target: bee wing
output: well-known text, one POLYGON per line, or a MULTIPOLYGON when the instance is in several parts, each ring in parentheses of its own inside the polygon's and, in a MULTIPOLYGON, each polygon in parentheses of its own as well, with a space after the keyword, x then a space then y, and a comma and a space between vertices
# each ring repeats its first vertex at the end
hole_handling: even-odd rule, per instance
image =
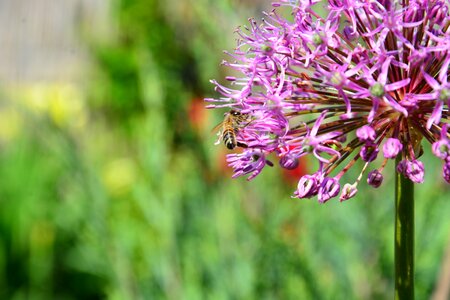
POLYGON ((220 132, 223 125, 223 121, 221 121, 221 122, 214 126, 211 130, 211 132, 212 134, 218 132, 219 130, 220 132))

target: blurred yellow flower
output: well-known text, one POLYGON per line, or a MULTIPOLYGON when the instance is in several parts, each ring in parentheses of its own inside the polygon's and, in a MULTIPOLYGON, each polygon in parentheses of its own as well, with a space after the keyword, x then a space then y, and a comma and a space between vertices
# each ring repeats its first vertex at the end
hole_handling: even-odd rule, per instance
POLYGON ((11 107, 8 107, 0 109, 0 142, 5 143, 10 142, 13 138, 20 134, 23 126, 23 119, 19 112, 15 109, 11 107))
POLYGON ((54 123, 60 127, 67 127, 77 129, 83 128, 87 120, 87 116, 82 93, 75 84, 67 82, 47 82, 43 83, 35 83, 22 86, 10 87, 10 98, 14 101, 21 101, 26 108, 37 114, 47 114, 54 123))
POLYGON ((107 163, 103 170, 103 174, 102 178, 105 186, 107 190, 111 195, 116 196, 120 196, 126 194, 131 191, 132 186, 136 182, 137 174, 137 169, 135 163, 131 159, 127 158, 122 158, 113 160, 107 163))
POLYGON ((48 112, 52 120, 59 126, 63 127, 68 125, 74 127, 82 127, 86 120, 86 115, 84 110, 84 106, 82 101, 82 97, 78 89, 72 85, 59 85, 49 89, 49 97, 48 99, 49 103, 48 112))

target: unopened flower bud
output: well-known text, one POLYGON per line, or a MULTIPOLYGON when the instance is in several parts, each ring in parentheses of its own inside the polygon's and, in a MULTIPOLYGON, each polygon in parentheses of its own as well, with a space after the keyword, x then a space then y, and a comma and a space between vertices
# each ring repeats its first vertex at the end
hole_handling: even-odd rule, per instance
POLYGON ((365 142, 370 141, 370 142, 374 141, 376 137, 376 133, 374 129, 370 126, 369 125, 365 125, 358 129, 357 128, 356 134, 360 141, 365 142))
POLYGON ((407 161, 406 165, 406 169, 404 175, 408 178, 415 183, 423 183, 424 179, 424 166, 422 162, 417 160, 412 160, 414 161, 407 161))
POLYGON ((360 151, 360 155, 363 161, 368 162, 370 162, 376 159, 377 156, 379 151, 377 145, 373 143, 368 143, 362 147, 360 151))
POLYGON ((372 186, 376 188, 377 188, 382 184, 383 180, 383 176, 381 172, 378 170, 376 169, 368 173, 367 183, 372 186))
POLYGON ((396 138, 388 138, 383 146, 383 153, 385 158, 395 158, 401 150, 402 150, 403 146, 400 141, 396 138))
POLYGON ((284 155, 279 161, 280 166, 286 169, 291 170, 295 169, 298 167, 299 163, 299 161, 297 157, 293 155, 288 153, 289 154, 284 155))

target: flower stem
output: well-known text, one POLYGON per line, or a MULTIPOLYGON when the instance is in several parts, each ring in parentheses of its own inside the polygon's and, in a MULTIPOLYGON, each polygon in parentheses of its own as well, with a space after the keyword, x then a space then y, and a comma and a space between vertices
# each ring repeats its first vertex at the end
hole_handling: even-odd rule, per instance
MULTIPOLYGON (((413 182, 396 172, 395 204, 395 300, 401 300, 414 299, 414 186, 413 182)), ((400 160, 401 159, 397 158, 397 165, 400 160)))

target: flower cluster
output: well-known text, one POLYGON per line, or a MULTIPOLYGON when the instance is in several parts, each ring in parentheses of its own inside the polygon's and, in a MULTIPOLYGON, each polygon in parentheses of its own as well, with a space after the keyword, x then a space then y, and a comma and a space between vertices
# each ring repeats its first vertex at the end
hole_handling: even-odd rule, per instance
POLYGON ((291 18, 284 18, 275 10, 266 14, 261 23, 250 19, 250 26, 238 29, 238 45, 233 53, 228 53, 233 59, 222 63, 242 75, 228 78, 231 88, 212 81, 223 97, 216 99, 206 99, 212 108, 228 108, 250 116, 250 122, 235 125, 236 137, 244 146, 241 153, 228 154, 227 159, 236 176, 249 174, 252 179, 270 162, 267 158, 269 154, 278 156, 280 167, 290 169, 298 165, 298 159, 305 155, 312 155, 317 159, 319 167, 315 173, 301 177, 294 195, 299 198, 317 197, 321 204, 339 195, 342 202, 357 194, 357 186, 367 170, 367 184, 378 188, 383 180, 383 170, 389 159, 397 159, 397 171, 415 183, 424 181, 424 165, 419 159, 422 153, 422 139, 429 142, 435 155, 443 161, 443 178, 450 183, 450 148, 449 133, 450 81, 449 73, 450 57, 450 15, 447 1, 407 0, 399 1, 367 0, 291 1, 285 0, 274 3, 274 7, 283 6, 292 11, 291 18), (341 177, 359 160, 364 162, 359 176, 354 182, 341 185, 341 177))

